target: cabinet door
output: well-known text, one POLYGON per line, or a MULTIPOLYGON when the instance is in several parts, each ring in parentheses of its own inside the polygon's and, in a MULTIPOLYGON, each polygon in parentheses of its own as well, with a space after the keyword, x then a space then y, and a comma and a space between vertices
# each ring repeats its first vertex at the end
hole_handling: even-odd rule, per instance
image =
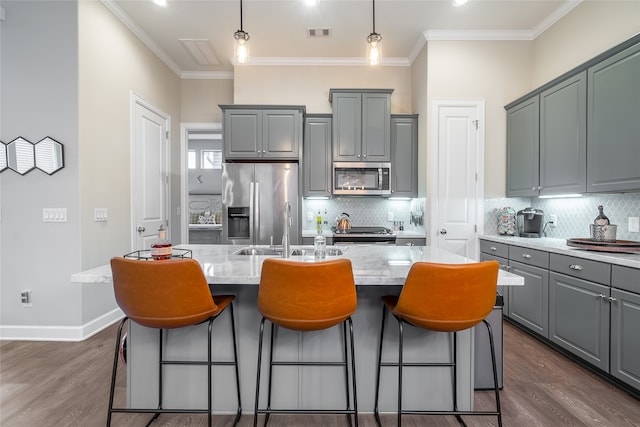
POLYGON ((611 305, 611 354, 610 373, 617 378, 640 390, 640 336, 638 330, 640 323, 640 295, 612 288, 611 293, 612 300, 611 305))
POLYGON ((540 94, 540 195, 546 195, 576 193, 585 193, 586 187, 586 71, 560 83, 540 94))
POLYGON ((300 112, 295 110, 264 110, 262 122, 262 157, 272 159, 299 160, 299 147, 301 142, 302 128, 302 117, 300 112))
MULTIPOLYGON (((500 263, 500 269, 506 271, 510 271, 508 264, 508 260, 491 254, 480 252, 480 261, 486 261, 495 260, 500 263)), ((498 286, 498 291, 503 297, 503 316, 509 317, 509 286, 498 286)))
POLYGON ((417 125, 417 116, 413 115, 411 116, 393 116, 391 119, 392 181, 391 195, 398 197, 417 197, 418 191, 418 148, 417 125))
POLYGON ((332 165, 331 150, 331 116, 319 117, 307 116, 305 123, 303 172, 304 174, 304 196, 331 196, 332 165))
POLYGON ((640 101, 640 43, 588 69, 587 121, 588 125, 587 158, 587 192, 636 191, 640 190, 640 101))
POLYGON ((332 98, 333 120, 333 161, 362 161, 361 154, 362 126, 362 95, 359 93, 335 93, 332 98))
POLYGON ((549 283, 548 270, 530 266, 516 262, 509 261, 510 272, 524 277, 524 286, 514 286, 509 289, 509 317, 513 320, 544 337, 548 337, 548 297, 549 283))
POLYGON ((223 129, 224 149, 225 159, 254 159, 260 156, 262 144, 262 110, 256 110, 244 109, 242 110, 228 110, 224 111, 223 129))
POLYGON ((507 197, 522 196, 537 196, 539 183, 539 97, 536 95, 507 110, 507 164, 506 193, 507 197))
POLYGON ((385 93, 363 93, 362 98, 362 160, 366 161, 387 162, 391 161, 390 114, 390 95, 385 93))
POLYGON ((609 287, 592 282, 552 272, 549 275, 549 339, 555 343, 602 370, 608 371, 609 367, 609 287))

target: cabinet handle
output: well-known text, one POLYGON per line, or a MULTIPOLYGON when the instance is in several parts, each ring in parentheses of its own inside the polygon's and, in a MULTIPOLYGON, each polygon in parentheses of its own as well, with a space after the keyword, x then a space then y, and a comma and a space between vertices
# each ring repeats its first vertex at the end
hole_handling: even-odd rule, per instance
POLYGON ((490 247, 490 250, 495 252, 496 250, 497 252, 497 248, 495 247, 490 247))
POLYGON ((363 158, 366 158, 368 156, 365 154, 364 153, 363 158))
POLYGON ((531 259, 532 256, 531 255, 527 253, 523 253, 522 256, 523 258, 527 259, 531 259))
POLYGON ((537 188, 538 190, 542 190, 544 188, 542 186, 538 186, 537 188))
POLYGON ((606 295, 602 294, 600 294, 595 298, 600 299, 602 299, 603 300, 607 298, 606 295))
POLYGON ((534 186, 533 188, 532 186, 532 191, 534 191, 538 188, 534 186))
POLYGON ((358 155, 355 157, 359 158, 362 156, 358 155))
POLYGON ((614 297, 609 297, 608 299, 610 303, 616 302, 618 300, 614 297))
POLYGON ((576 264, 572 264, 568 267, 571 269, 575 271, 582 271, 583 269, 584 268, 580 265, 576 264))

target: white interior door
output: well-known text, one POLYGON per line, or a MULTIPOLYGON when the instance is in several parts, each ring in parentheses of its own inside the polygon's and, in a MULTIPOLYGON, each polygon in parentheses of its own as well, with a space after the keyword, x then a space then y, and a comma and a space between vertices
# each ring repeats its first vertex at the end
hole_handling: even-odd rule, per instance
POLYGON ((437 161, 432 163, 432 194, 434 194, 432 205, 432 231, 434 235, 432 240, 436 246, 471 259, 478 259, 478 234, 481 230, 483 187, 483 151, 484 103, 480 101, 434 101, 434 122, 437 154, 433 156, 437 161))
POLYGON ((168 133, 170 118, 137 96, 132 95, 132 190, 131 195, 132 217, 132 244, 133 250, 149 249, 152 242, 157 236, 161 223, 168 227, 169 199, 169 152, 168 133))

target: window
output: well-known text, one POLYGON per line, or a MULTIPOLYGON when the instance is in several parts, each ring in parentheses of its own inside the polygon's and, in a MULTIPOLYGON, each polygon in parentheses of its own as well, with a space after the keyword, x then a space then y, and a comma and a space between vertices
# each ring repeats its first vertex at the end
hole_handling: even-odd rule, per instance
POLYGON ((188 156, 187 160, 188 164, 188 169, 196 169, 196 151, 194 150, 188 150, 188 156))
POLYGON ((215 150, 202 150, 201 155, 201 169, 222 169, 222 150, 219 149, 215 150))

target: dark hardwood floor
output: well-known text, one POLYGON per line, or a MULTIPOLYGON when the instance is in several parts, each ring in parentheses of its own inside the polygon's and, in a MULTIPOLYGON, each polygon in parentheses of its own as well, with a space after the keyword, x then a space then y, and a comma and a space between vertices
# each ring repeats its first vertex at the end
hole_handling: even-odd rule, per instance
MULTIPOLYGON (((114 325, 82 343, 0 341, 0 427, 77 426, 88 427, 105 425, 109 381, 115 332, 114 325)), ((509 324, 505 324, 504 336, 506 352, 504 363, 505 387, 501 394, 503 410, 503 425, 508 426, 640 426, 640 401, 612 385, 509 324)), ((272 416, 269 426, 347 426, 345 416, 312 416, 306 417, 272 416)), ((206 415, 173 415, 163 414, 152 426, 206 426, 206 415)), ((457 426, 457 421, 452 417, 433 417, 405 416, 402 421, 405 426, 457 426)), ((149 417, 145 415, 114 414, 114 426, 144 426, 149 417)), ((486 426, 497 425, 495 417, 464 417, 468 426, 486 426)), ((490 408, 493 404, 492 393, 476 392, 476 406, 490 408)), ((366 427, 376 426, 372 415, 362 414, 359 423, 366 427)), ((215 416, 215 426, 231 425, 232 416, 215 416)), ((244 414, 240 426, 252 426, 252 415, 244 414)), ((395 426, 395 416, 384 416, 383 425, 395 426)), ((119 394, 123 398, 124 375, 120 375, 119 394)))

